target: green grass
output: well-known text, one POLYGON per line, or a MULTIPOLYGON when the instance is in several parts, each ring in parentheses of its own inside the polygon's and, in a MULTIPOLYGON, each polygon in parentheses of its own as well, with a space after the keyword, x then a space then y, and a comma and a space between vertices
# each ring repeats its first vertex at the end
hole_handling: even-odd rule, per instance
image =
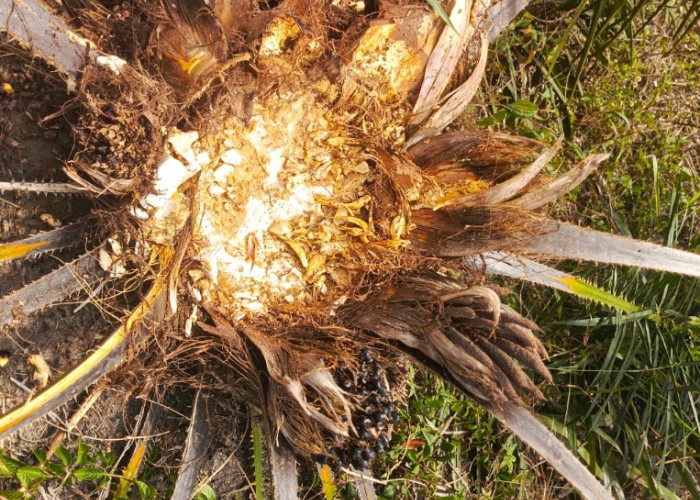
MULTIPOLYGON (((488 85, 482 95, 477 125, 507 130, 546 141, 566 136, 565 154, 549 168, 553 174, 592 152, 612 152, 611 159, 574 193, 553 207, 553 215, 582 225, 694 251, 699 247, 698 214, 697 145, 700 141, 700 117, 698 113, 700 35, 687 28, 697 22, 698 7, 684 2, 564 2, 525 16, 508 28, 493 46, 488 85)), ((549 395, 549 403, 537 410, 547 424, 622 498, 700 498, 697 479, 700 475, 700 289, 696 280, 661 273, 566 262, 558 266, 642 307, 642 312, 622 313, 541 287, 507 283, 517 291, 512 304, 543 326, 556 385, 549 395)), ((415 377, 405 422, 397 430, 394 449, 377 470, 393 469, 385 478, 384 498, 446 497, 451 498, 542 498, 566 487, 544 467, 532 467, 536 458, 500 429, 483 411, 428 375, 415 377), (411 440, 420 440, 425 445, 409 450, 411 440)))
POLYGON ((386 481, 386 485, 379 489, 379 497, 384 499, 407 498, 444 498, 458 500, 476 495, 482 498, 518 498, 518 493, 534 479, 525 460, 517 452, 519 445, 515 438, 499 430, 499 423, 476 404, 464 397, 438 377, 411 370, 409 382, 409 406, 400 412, 401 419, 394 432, 392 450, 383 457, 386 467, 378 478, 386 481))

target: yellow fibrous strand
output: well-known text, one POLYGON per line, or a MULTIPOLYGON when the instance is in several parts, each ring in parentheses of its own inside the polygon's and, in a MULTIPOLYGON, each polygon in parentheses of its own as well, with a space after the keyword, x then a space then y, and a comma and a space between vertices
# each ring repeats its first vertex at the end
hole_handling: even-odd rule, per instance
POLYGON ((35 413, 40 411, 53 400, 69 389, 108 357, 121 343, 126 341, 131 330, 145 317, 164 288, 161 282, 157 280, 142 302, 129 317, 123 326, 119 327, 104 343, 73 370, 47 389, 3 416, 0 420, 0 435, 3 435, 29 418, 35 413))

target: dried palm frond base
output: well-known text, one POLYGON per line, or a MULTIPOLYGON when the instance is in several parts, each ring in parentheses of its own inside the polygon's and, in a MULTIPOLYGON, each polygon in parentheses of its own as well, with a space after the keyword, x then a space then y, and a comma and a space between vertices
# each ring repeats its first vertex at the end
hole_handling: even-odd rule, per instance
MULTIPOLYGON (((505 291, 487 284, 484 272, 508 263, 508 273, 575 291, 568 276, 517 257, 523 252, 649 266, 639 254, 664 255, 651 266, 699 276, 698 256, 645 244, 618 240, 546 219, 540 208, 576 186, 608 156, 594 154, 556 180, 540 173, 562 147, 491 132, 442 132, 465 108, 475 93, 486 65, 487 33, 493 13, 488 2, 455 1, 450 7, 452 28, 421 1, 358 2, 284 0, 271 9, 267 2, 214 1, 110 2, 65 0, 64 20, 95 45, 84 58, 65 57, 65 50, 84 51, 75 32, 59 47, 36 47, 41 56, 77 82, 66 108, 76 146, 61 168, 67 182, 34 184, 9 178, 3 190, 71 193, 85 199, 91 216, 68 226, 0 245, 0 262, 86 245, 75 234, 90 235, 87 255, 0 299, 0 322, 8 324, 86 289, 88 303, 121 322, 99 347, 54 385, 0 418, 0 435, 7 436, 61 405, 130 357, 128 368, 148 389, 188 382, 198 389, 174 498, 188 498, 194 485, 194 461, 208 444, 207 398, 216 391, 245 401, 266 432, 277 498, 296 496, 295 456, 363 470, 390 440, 402 375, 385 365, 403 354, 435 370, 489 410, 552 464, 587 498, 610 498, 610 494, 525 408, 545 398, 531 376, 551 384, 538 327, 501 302, 505 291)), ((13 0, 13 12, 25 10, 25 30, 9 30, 21 39, 42 5, 31 0, 13 0)), ((68 33, 67 24, 43 10, 58 33, 68 33)), ((141 435, 154 424, 156 412, 144 417, 141 435)), ((132 459, 123 475, 132 478, 140 462, 132 459)), ((128 490, 128 481, 117 486, 118 494, 128 490)))

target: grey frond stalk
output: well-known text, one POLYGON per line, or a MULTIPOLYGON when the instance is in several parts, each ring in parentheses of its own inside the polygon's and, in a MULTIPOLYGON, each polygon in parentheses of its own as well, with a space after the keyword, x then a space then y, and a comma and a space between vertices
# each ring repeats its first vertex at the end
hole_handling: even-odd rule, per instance
POLYGON ((529 259, 504 252, 488 252, 477 256, 467 257, 463 261, 470 267, 483 270, 488 273, 496 274, 534 283, 567 292, 571 292, 570 288, 562 282, 562 278, 567 279, 573 279, 572 275, 529 259))
POLYGON ((488 9, 488 15, 482 22, 483 29, 488 31, 487 38, 489 42, 493 41, 501 32, 504 28, 510 24, 517 15, 531 3, 531 0, 500 0, 492 4, 488 9))
POLYGON ((52 305, 75 293, 91 289, 102 280, 105 279, 96 257, 93 253, 88 253, 50 273, 0 299, 0 326, 10 323, 16 315, 29 315, 52 305))
POLYGON ((73 42, 70 35, 71 32, 66 24, 47 10, 40 2, 33 0, 13 0, 4 2, 0 6, 0 20, 2 25, 7 27, 10 33, 19 38, 34 49, 46 60, 69 75, 75 83, 78 73, 83 66, 85 51, 91 44, 85 39, 83 44, 73 42))
MULTIPOLYGON (((270 464, 275 500, 282 500, 298 498, 299 486, 296 456, 293 450, 283 440, 277 439, 269 443, 268 448, 270 451, 270 464)), ((268 432, 268 436, 274 435, 268 432)))
POLYGON ((358 472, 350 474, 351 480, 355 485, 360 500, 376 500, 377 497, 370 471, 366 470, 362 470, 358 472))
POLYGON ((508 403, 502 407, 499 407, 485 403, 485 408, 549 463, 578 490, 584 498, 592 500, 613 500, 613 497, 578 459, 528 410, 520 406, 508 403))
POLYGON ((2 181, 4 182, 0 182, 0 192, 4 192, 8 191, 13 192, 23 192, 49 194, 84 194, 85 189, 79 186, 67 183, 41 183, 2 181))
POLYGON ((573 259, 637 267, 669 272, 696 277, 700 277, 700 255, 629 238, 575 226, 570 224, 547 221, 543 226, 547 228, 547 232, 524 241, 521 250, 535 254, 564 259, 573 259))
POLYGON ((83 238, 86 228, 85 222, 78 222, 29 237, 18 241, 1 243, 0 246, 0 263, 7 262, 15 259, 24 258, 28 258, 84 244, 83 238))
POLYGON ((68 28, 64 21, 50 12, 40 0, 8 0, 0 3, 0 25, 12 35, 17 38, 26 46, 67 76, 69 90, 73 90, 77 83, 79 74, 87 61, 91 60, 118 73, 126 62, 119 58, 101 53, 90 40, 84 39, 68 28))
POLYGON ((192 496, 199 477, 200 465, 202 461, 210 439, 209 409, 209 395, 197 391, 194 398, 187 438, 182 456, 180 471, 172 493, 171 500, 189 500, 192 496))

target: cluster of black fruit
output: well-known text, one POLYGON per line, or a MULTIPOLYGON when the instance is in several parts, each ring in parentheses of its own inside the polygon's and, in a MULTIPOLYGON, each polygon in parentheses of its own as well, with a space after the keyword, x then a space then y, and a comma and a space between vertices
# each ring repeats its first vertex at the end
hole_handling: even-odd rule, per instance
POLYGON ((359 470, 365 469, 376 454, 389 448, 389 425, 397 423, 398 415, 390 395, 385 370, 377 363, 375 354, 369 349, 365 348, 360 351, 358 368, 356 372, 341 361, 335 371, 336 382, 345 391, 355 395, 358 409, 353 415, 353 424, 357 432, 357 436, 353 436, 341 447, 333 448, 328 456, 319 457, 319 462, 330 462, 337 470, 350 465, 359 470))

